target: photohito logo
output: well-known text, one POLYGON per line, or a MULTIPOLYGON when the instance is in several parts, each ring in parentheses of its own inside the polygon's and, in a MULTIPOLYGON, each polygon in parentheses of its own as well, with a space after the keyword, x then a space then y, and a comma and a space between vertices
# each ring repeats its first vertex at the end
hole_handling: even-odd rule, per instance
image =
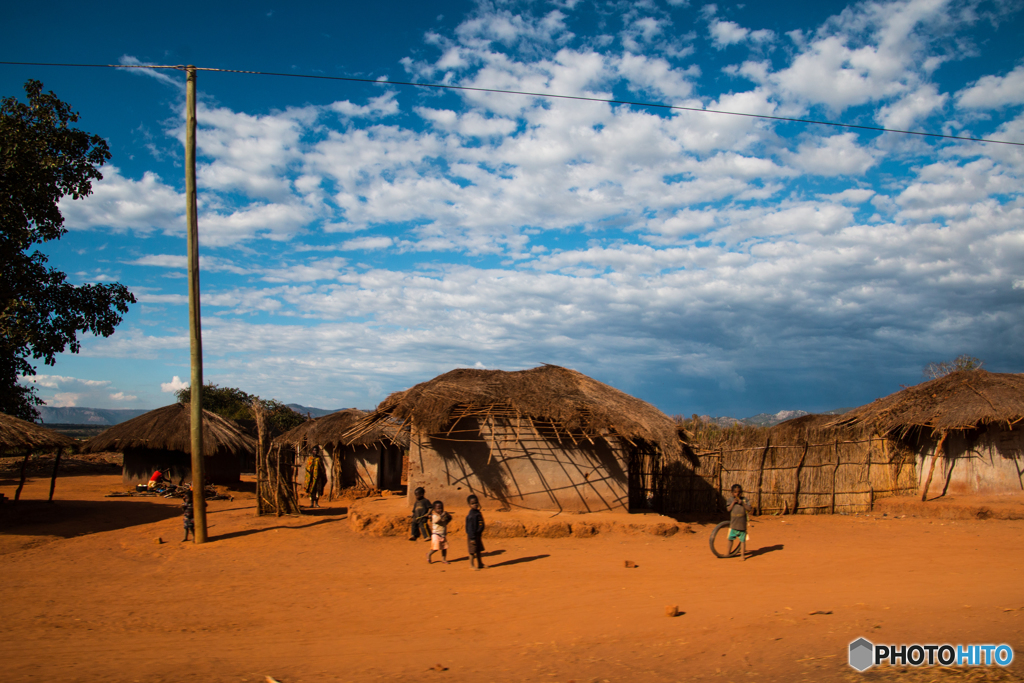
POLYGON ((861 672, 873 666, 887 662, 892 665, 931 666, 935 665, 948 666, 989 666, 996 665, 1004 667, 1012 663, 1014 655, 1013 649, 1007 644, 964 645, 936 644, 888 645, 876 645, 862 637, 849 644, 849 666, 861 672))

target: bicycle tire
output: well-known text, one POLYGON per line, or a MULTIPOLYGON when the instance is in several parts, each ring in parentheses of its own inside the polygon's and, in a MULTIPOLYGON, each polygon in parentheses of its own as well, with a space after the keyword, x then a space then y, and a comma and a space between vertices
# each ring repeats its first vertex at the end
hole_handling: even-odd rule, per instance
POLYGON ((723 529, 727 529, 730 525, 730 521, 728 520, 719 523, 712 531, 709 540, 709 545, 712 552, 717 558, 725 558, 733 556, 739 553, 739 543, 731 555, 727 553, 723 554, 718 551, 715 545, 715 543, 718 533, 723 529))

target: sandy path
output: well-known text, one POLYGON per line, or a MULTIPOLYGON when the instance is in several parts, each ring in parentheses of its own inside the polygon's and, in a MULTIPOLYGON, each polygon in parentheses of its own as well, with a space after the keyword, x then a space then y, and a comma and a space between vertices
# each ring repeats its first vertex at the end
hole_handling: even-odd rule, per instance
MULTIPOLYGON (((10 516, 0 534, 0 635, 6 680, 89 681, 262 681, 269 673, 285 683, 377 680, 499 681, 862 680, 845 663, 847 643, 862 635, 875 642, 1011 643, 1018 655, 1013 669, 997 676, 1017 678, 1024 656, 1024 521, 956 521, 870 517, 762 518, 753 522, 751 546, 765 549, 746 562, 715 559, 707 549, 707 527, 669 538, 611 533, 591 539, 492 539, 487 542, 492 568, 477 573, 469 570, 462 537, 453 538, 452 565, 425 564, 425 544, 354 534, 339 506, 315 517, 279 520, 253 517, 251 497, 210 503, 211 544, 181 544, 178 510, 162 499, 102 499, 102 492, 119 486, 117 477, 83 476, 61 479, 55 510, 13 525, 10 516), (666 618, 666 605, 678 605, 683 616, 666 618), (625 570, 627 558, 640 566, 625 570)), ((41 506, 47 482, 33 481, 26 489, 26 503, 41 506)))

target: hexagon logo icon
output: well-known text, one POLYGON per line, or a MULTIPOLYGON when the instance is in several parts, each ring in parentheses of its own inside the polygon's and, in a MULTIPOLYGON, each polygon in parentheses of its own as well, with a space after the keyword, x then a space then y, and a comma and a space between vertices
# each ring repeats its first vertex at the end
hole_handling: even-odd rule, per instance
POLYGON ((849 665, 862 673, 873 665, 873 644, 862 637, 850 643, 849 648, 849 665))

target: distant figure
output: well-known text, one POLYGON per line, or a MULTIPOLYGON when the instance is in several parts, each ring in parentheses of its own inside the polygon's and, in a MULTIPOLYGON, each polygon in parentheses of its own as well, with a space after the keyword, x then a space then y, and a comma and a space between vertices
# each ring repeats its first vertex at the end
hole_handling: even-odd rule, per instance
MULTIPOLYGON (((194 493, 190 485, 188 489, 185 493, 182 506, 183 512, 183 523, 185 535, 182 542, 188 541, 190 531, 194 541, 195 533, 194 510, 194 493)), ((206 504, 204 499, 204 510, 206 504)))
POLYGON ((157 487, 161 483, 165 482, 170 483, 170 479, 166 475, 169 469, 168 467, 159 467, 153 474, 147 483, 147 488, 151 490, 157 487))
POLYGON ((466 519, 465 526, 468 542, 468 547, 470 566, 474 567, 474 557, 476 562, 475 570, 484 568, 481 554, 484 550, 482 539, 485 523, 480 507, 479 498, 475 495, 470 495, 467 499, 470 509, 466 519))
POLYGON ((727 556, 731 556, 734 551, 733 541, 736 540, 741 550, 741 558, 745 562, 745 548, 747 537, 747 514, 752 508, 743 495, 742 487, 738 484, 734 484, 731 488, 733 499, 726 509, 730 512, 730 530, 728 538, 729 542, 727 556))
POLYGON ((444 564, 450 564, 447 560, 447 551, 449 546, 447 540, 447 525, 451 522, 452 518, 450 514, 444 511, 444 506, 442 501, 436 501, 433 505, 433 510, 430 515, 431 529, 431 541, 432 547, 427 556, 428 564, 432 563, 432 556, 434 552, 440 550, 442 554, 442 560, 444 564))
POLYGON ((425 489, 422 487, 418 487, 414 490, 415 500, 412 510, 411 521, 411 534, 409 538, 410 541, 416 541, 422 534, 423 540, 429 542, 431 536, 429 522, 432 507, 432 503, 425 497, 425 489))
POLYGON ((323 460, 321 456, 318 452, 314 452, 307 460, 305 467, 305 489, 311 501, 311 507, 316 508, 320 507, 318 502, 324 491, 327 481, 323 460))

